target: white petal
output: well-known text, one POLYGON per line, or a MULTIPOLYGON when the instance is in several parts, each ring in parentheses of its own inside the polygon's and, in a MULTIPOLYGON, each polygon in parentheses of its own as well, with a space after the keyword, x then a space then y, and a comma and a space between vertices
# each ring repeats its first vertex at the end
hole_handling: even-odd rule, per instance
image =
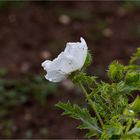
POLYGON ((86 41, 85 41, 83 37, 80 37, 81 43, 87 47, 86 41))
POLYGON ((76 62, 74 57, 70 55, 66 54, 65 54, 63 58, 62 60, 61 58, 61 62, 59 64, 61 68, 60 67, 61 71, 62 71, 67 74, 69 74, 74 71, 78 69, 79 66, 78 66, 77 62, 76 62))
POLYGON ((63 52, 59 54, 58 57, 53 60, 54 61, 47 60, 42 63, 42 65, 44 69, 45 70, 47 71, 47 75, 44 77, 48 80, 54 82, 59 82, 65 79, 66 79, 67 76, 65 72, 63 72, 61 68, 62 66, 61 67, 62 62, 61 62, 64 58, 64 54, 63 52))
POLYGON ((59 54, 58 57, 53 60, 54 61, 47 60, 42 63, 42 67, 44 67, 44 70, 49 71, 54 71, 59 70, 57 71, 61 70, 61 66, 60 63, 64 57, 64 53, 63 52, 59 54))
POLYGON ((51 61, 49 60, 44 61, 42 64, 41 64, 44 69, 45 70, 49 69, 51 64, 51 61))
POLYGON ((74 61, 75 68, 76 66, 77 68, 75 69, 81 69, 85 62, 87 54, 87 49, 88 51, 87 45, 84 39, 83 38, 79 38, 81 39, 81 42, 73 43, 71 42, 67 43, 66 47, 64 51, 65 54, 68 55, 72 56, 74 58, 73 62, 74 61))
POLYGON ((47 72, 46 79, 53 82, 59 82, 67 78, 68 75, 73 72, 77 70, 81 69, 85 62, 87 54, 87 45, 84 39, 82 38, 80 38, 81 42, 72 43, 72 42, 67 43, 66 47, 64 51, 65 52, 60 53, 57 58, 56 57, 53 61, 47 60, 42 63, 42 65, 47 72))
POLYGON ((65 80, 67 77, 68 76, 58 71, 49 71, 48 71, 46 76, 45 74, 45 78, 50 81, 53 82, 59 82, 65 80))

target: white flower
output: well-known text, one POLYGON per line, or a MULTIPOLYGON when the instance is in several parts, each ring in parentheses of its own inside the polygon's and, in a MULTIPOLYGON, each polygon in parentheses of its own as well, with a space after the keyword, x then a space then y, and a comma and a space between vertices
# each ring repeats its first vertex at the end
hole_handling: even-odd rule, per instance
POLYGON ((68 76, 68 75, 77 70, 80 70, 83 66, 85 62, 87 56, 87 52, 88 50, 87 45, 84 39, 82 37, 80 38, 81 42, 68 42, 66 45, 66 47, 63 53, 62 51, 58 56, 58 57, 53 60, 54 61, 47 60, 42 63, 42 68, 43 66, 45 71, 46 69, 47 73, 45 76, 46 79, 53 82, 59 82, 67 78, 68 76))

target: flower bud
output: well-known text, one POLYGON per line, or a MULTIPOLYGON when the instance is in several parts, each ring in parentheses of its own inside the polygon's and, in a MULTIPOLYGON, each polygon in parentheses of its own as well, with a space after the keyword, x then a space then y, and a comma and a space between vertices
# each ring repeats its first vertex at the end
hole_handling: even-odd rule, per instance
POLYGON ((123 65, 118 63, 117 61, 113 61, 110 65, 109 67, 108 74, 111 79, 112 80, 116 82, 120 81, 123 77, 124 75, 124 66, 123 65))

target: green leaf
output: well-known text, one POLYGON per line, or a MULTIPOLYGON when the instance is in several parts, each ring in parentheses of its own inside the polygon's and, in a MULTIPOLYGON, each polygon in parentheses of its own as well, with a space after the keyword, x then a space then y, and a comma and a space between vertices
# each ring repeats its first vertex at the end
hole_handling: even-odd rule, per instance
POLYGON ((129 135, 125 135, 121 136, 121 139, 119 140, 139 140, 139 138, 140 137, 136 136, 136 134, 133 134, 129 135))
POLYGON ((129 62, 130 65, 131 63, 131 65, 137 61, 140 57, 140 48, 137 48, 137 49, 136 53, 134 53, 129 62))
POLYGON ((140 66, 136 65, 127 65, 129 66, 125 66, 125 69, 126 71, 131 70, 136 70, 140 68, 140 66))
POLYGON ((136 113, 140 113, 140 96, 137 96, 135 100, 134 99, 133 103, 130 104, 130 108, 136 113))
POLYGON ((123 127, 121 123, 118 122, 114 123, 116 122, 109 124, 108 125, 104 125, 103 132, 101 136, 101 139, 108 139, 115 135, 121 135, 122 132, 123 134, 123 127))
POLYGON ((138 121, 134 127, 135 128, 131 128, 133 129, 129 131, 128 134, 129 135, 136 134, 134 135, 140 136, 140 121, 138 121))
POLYGON ((109 66, 108 74, 111 79, 112 80, 116 82, 120 81, 123 77, 124 75, 124 66, 123 65, 118 63, 117 61, 113 61, 109 66))
POLYGON ((102 132, 98 126, 96 118, 91 117, 90 113, 89 112, 86 108, 81 108, 77 105, 76 104, 72 105, 71 104, 70 102, 65 103, 59 102, 60 103, 56 104, 56 106, 64 110, 63 116, 64 115, 68 115, 73 118, 78 120, 82 121, 82 124, 77 127, 80 129, 87 129, 91 132, 86 135, 89 137, 90 137, 94 135, 96 134, 94 133, 98 134, 102 132))
POLYGON ((135 116, 135 114, 133 110, 129 108, 125 108, 123 112, 124 116, 124 117, 126 120, 130 119, 130 116, 131 118, 135 116))
POLYGON ((94 132, 96 131, 91 131, 90 129, 90 131, 86 133, 85 137, 89 139, 90 138, 97 135, 98 134, 94 132))

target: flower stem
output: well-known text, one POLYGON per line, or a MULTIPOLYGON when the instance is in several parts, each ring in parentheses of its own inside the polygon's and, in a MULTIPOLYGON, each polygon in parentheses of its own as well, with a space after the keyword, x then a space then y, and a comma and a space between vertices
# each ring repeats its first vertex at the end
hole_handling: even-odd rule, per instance
POLYGON ((103 126, 103 122, 99 114, 96 109, 96 107, 93 101, 90 99, 86 90, 81 82, 79 82, 79 85, 82 90, 86 96, 87 99, 90 105, 94 111, 101 125, 102 128, 103 126))

